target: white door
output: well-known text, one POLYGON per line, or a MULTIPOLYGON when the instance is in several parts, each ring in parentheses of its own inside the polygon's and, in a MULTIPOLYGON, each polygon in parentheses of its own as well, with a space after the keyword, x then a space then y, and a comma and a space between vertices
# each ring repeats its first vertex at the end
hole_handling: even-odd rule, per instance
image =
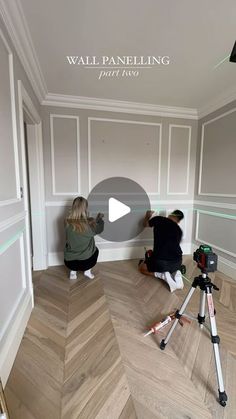
MULTIPOLYGON (((21 84, 18 83, 19 92, 15 92, 13 53, 0 30, 0 158, 0 376, 4 386, 7 380, 33 306, 33 294, 30 252, 29 219, 27 197, 27 189, 24 142, 23 105, 21 84), (15 93, 19 94, 19 108, 16 113, 15 93)), ((41 129, 40 121, 35 121, 39 125, 35 125, 35 133, 41 129)))

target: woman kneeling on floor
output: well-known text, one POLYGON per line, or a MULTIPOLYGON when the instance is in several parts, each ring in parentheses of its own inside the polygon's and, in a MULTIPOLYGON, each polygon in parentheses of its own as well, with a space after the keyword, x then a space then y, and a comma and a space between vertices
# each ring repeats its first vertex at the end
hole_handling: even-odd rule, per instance
POLYGON ((103 214, 98 213, 96 219, 88 217, 88 203, 86 199, 82 197, 78 197, 74 199, 69 215, 66 219, 66 242, 64 252, 64 262, 66 267, 70 269, 70 279, 77 279, 77 271, 82 271, 86 277, 93 279, 94 277, 90 269, 96 265, 99 252, 95 244, 94 236, 101 233, 104 228, 103 214))

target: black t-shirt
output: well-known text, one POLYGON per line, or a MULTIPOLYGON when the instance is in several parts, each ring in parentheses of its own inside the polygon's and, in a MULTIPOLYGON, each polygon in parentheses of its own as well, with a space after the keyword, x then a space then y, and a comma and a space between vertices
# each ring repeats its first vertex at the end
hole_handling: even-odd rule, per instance
POLYGON ((178 224, 172 220, 168 218, 160 216, 155 216, 149 220, 149 226, 154 228, 154 247, 153 251, 156 258, 163 260, 168 260, 175 261, 179 260, 182 256, 182 251, 179 244, 182 238, 182 231, 178 224))

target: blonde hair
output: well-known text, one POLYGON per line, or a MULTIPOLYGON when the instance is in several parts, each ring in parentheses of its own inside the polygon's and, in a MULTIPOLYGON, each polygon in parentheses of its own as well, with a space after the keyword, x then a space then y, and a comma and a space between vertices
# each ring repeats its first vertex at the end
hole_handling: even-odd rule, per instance
POLYGON ((88 202, 85 198, 81 197, 78 197, 74 199, 71 209, 67 218, 66 219, 66 224, 68 225, 72 225, 73 229, 79 232, 85 232, 88 228, 89 225, 93 224, 93 219, 89 218, 88 215, 88 202))

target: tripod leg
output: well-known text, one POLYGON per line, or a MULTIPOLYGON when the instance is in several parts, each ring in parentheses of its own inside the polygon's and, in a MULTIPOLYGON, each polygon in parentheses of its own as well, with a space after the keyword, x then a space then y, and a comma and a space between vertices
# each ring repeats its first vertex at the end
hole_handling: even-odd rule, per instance
POLYGON ((160 349, 164 350, 166 345, 168 342, 172 334, 176 327, 180 317, 181 317, 185 310, 193 294, 196 289, 195 287, 191 287, 191 288, 184 301, 180 309, 180 310, 177 311, 177 316, 166 337, 166 338, 161 341, 160 345, 160 349))
POLYGON ((199 308, 198 321, 200 328, 202 328, 205 321, 205 313, 206 295, 205 290, 201 290, 200 299, 200 304, 199 308))
POLYGON ((220 338, 217 334, 217 330, 215 317, 215 313, 213 299, 211 289, 211 287, 206 287, 207 296, 207 300, 209 315, 211 330, 211 339, 213 344, 214 354, 216 369, 218 384, 219 399, 219 403, 223 406, 226 406, 227 398, 227 396, 224 387, 222 371, 221 364, 219 349, 220 338))

